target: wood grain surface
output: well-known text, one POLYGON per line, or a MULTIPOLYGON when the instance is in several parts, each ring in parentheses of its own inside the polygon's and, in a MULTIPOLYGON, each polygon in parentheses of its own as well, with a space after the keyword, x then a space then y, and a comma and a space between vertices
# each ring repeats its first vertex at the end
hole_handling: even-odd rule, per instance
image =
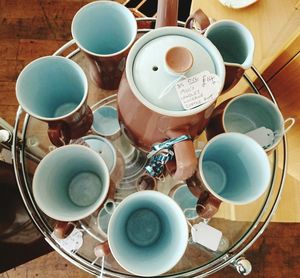
MULTIPOLYGON (((14 124, 15 114, 18 106, 15 95, 15 81, 22 68, 28 63, 38 57, 51 54, 71 38, 70 29, 71 20, 78 9, 85 4, 92 1, 82 0, 25 0, 0 0, 0 116, 10 123, 14 124)), ((290 223, 271 223, 265 232, 246 254, 248 258, 252 263, 253 269, 251 277, 300 277, 300 224, 290 223)), ((75 278, 92 276, 74 266, 57 253, 53 252, 49 254, 1 274, 0 278, 27 277, 36 277, 51 278, 70 277, 75 278)), ((290 98, 280 97, 281 104, 286 110, 299 111, 298 100, 292 103, 290 98)), ((219 273, 213 275, 210 277, 240 277, 232 268, 228 267, 219 273)), ((291 198, 300 198, 296 196, 286 195, 286 203, 291 198)), ((257 21, 252 27, 258 29, 261 27, 257 21)), ((283 219, 287 207, 283 207, 281 211, 283 219)), ((276 79, 273 84, 284 82, 276 79)), ((256 11, 263 17, 264 11, 256 11)), ((269 50, 275 51, 276 44, 269 50)), ((263 44, 268 38, 261 38, 263 44)), ((276 12, 279 21, 281 14, 276 12)), ((298 153, 293 152, 294 157, 298 155, 298 153)), ((268 27, 272 28, 271 22, 268 27)))

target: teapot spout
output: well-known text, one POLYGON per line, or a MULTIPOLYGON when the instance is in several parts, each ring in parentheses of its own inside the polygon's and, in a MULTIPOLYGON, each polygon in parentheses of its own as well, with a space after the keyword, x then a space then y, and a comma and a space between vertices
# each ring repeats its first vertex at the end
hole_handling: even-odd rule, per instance
POLYGON ((167 26, 177 26, 178 10, 178 0, 158 0, 158 3, 157 16, 155 28, 157 28, 167 26))

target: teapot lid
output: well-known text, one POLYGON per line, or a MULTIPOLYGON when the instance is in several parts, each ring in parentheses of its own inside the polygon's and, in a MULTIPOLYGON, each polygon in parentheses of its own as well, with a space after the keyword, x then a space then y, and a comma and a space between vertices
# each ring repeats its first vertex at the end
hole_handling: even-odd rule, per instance
POLYGON ((195 113, 195 110, 203 110, 216 100, 215 99, 198 107, 191 109, 192 111, 185 110, 177 94, 175 87, 176 82, 205 71, 216 74, 220 79, 220 85, 219 92, 221 92, 223 86, 225 75, 224 63, 220 54, 213 44, 206 38, 194 31, 185 28, 175 27, 163 27, 152 31, 141 37, 133 46, 128 56, 126 67, 126 73, 128 81, 133 92, 142 102, 151 109, 163 114, 171 114, 183 116, 183 114, 195 113))

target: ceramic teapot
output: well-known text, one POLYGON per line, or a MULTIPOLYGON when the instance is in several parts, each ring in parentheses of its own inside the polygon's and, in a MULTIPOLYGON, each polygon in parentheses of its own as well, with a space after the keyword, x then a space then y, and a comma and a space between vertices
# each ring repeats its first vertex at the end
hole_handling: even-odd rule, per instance
MULTIPOLYGON (((218 96, 221 92, 224 84, 225 74, 224 62, 218 50, 211 41, 200 34, 187 28, 177 27, 177 18, 178 0, 158 0, 158 7, 156 28, 138 39, 132 47, 127 58, 126 68, 122 77, 117 98, 119 120, 124 133, 134 145, 144 151, 149 152, 158 144, 171 141, 172 148, 176 161, 176 170, 173 178, 181 180, 189 177, 195 172, 197 164, 193 143, 193 139, 200 134, 206 126, 214 108, 218 96), (197 86, 204 87, 210 81, 214 82, 213 93, 206 99, 202 94, 203 99, 194 101, 193 97, 197 86), (183 86, 183 90, 179 89, 179 84, 183 86)), ((212 92, 206 87, 202 93, 212 92)))

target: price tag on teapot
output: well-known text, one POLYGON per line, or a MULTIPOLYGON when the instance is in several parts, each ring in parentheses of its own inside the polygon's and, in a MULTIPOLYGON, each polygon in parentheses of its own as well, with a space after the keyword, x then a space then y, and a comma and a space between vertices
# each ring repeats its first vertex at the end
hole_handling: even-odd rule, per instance
POLYGON ((192 240, 196 243, 200 244, 205 247, 215 252, 218 248, 222 237, 222 232, 202 222, 192 226, 191 232, 192 236, 192 240))
POLYGON ((219 93, 220 89, 220 78, 215 74, 211 73, 207 71, 205 71, 179 81, 175 85, 176 90, 178 94, 180 100, 184 108, 184 109, 188 110, 201 105, 205 103, 216 99, 219 93))

